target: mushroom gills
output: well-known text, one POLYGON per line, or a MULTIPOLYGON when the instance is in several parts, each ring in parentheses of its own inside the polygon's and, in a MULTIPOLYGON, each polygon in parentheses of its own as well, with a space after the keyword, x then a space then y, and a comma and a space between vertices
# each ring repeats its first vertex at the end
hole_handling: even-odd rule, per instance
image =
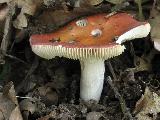
POLYGON ((107 48, 108 47, 96 48, 70 48, 64 47, 60 45, 56 46, 50 45, 32 45, 32 51, 39 56, 43 58, 50 59, 55 58, 55 56, 63 57, 61 56, 66 57, 72 59, 79 59, 81 60, 89 58, 98 58, 96 59, 100 58, 105 60, 113 57, 116 56, 120 55, 120 54, 125 51, 123 50, 125 49, 124 45, 117 45, 111 46, 107 48))

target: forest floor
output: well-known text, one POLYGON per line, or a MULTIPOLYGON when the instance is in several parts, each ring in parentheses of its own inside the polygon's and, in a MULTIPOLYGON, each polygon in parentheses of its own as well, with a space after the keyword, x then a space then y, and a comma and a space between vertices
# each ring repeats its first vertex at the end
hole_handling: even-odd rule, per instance
POLYGON ((156 0, 84 0, 18 0, 4 0, 0 1, 0 39, 1 40, 0 53, 0 120, 132 120, 136 119, 141 120, 160 120, 160 56, 158 51, 160 48, 153 48, 156 41, 158 45, 160 41, 160 1, 156 0), (75 60, 59 57, 49 60, 41 58, 33 53, 30 46, 29 39, 32 34, 39 33, 39 34, 50 33, 62 27, 70 21, 93 14, 116 12, 125 12, 132 15, 136 19, 140 21, 146 21, 150 23, 152 28, 150 33, 147 37, 127 42, 124 44, 126 48, 123 54, 105 61, 105 77, 102 94, 99 103, 93 100, 86 102, 80 99, 80 85, 81 69, 79 60, 75 60))

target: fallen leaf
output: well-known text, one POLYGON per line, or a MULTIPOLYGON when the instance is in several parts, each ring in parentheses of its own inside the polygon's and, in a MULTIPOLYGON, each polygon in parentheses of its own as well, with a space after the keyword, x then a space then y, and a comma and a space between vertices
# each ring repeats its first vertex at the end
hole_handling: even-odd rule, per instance
POLYGON ((86 117, 86 120, 98 120, 103 116, 101 112, 89 112, 86 117))
POLYGON ((38 90, 39 95, 43 101, 47 106, 50 105, 57 104, 58 100, 58 96, 55 90, 54 92, 51 87, 45 86, 41 86, 43 87, 39 87, 38 90))
POLYGON ((43 0, 44 4, 44 5, 48 6, 52 5, 56 4, 54 3, 58 1, 55 0, 43 0))
POLYGON ((47 115, 37 119, 38 120, 48 120, 53 118, 53 119, 57 117, 57 115, 56 111, 52 111, 51 113, 47 115))
POLYGON ((22 5, 21 14, 23 13, 24 14, 32 15, 32 17, 35 13, 37 9, 42 3, 41 4, 40 0, 37 0, 37 2, 35 2, 32 0, 28 0, 22 5), (29 3, 29 1, 30 1, 30 2, 29 3))
POLYGON ((23 118, 26 120, 28 120, 28 116, 31 114, 33 114, 36 110, 36 106, 32 100, 28 99, 25 99, 21 101, 19 107, 20 105, 20 108, 22 112, 23 118))
POLYGON ((44 0, 26 0, 22 1, 22 0, 21 1, 19 0, 19 4, 17 1, 18 6, 21 8, 21 11, 17 18, 14 22, 14 24, 13 24, 15 28, 22 29, 25 27, 27 27, 28 24, 27 19, 25 15, 26 14, 33 16, 38 8, 42 5, 43 1, 44 0))
POLYGON ((21 101, 20 104, 21 111, 28 111, 32 114, 36 111, 36 107, 33 101, 29 99, 25 99, 21 101))
POLYGON ((14 110, 12 112, 9 118, 9 120, 23 120, 19 107, 20 106, 16 106, 14 110))
POLYGON ((14 27, 20 29, 24 29, 22 28, 27 27, 28 23, 26 16, 24 14, 20 13, 17 17, 17 18, 13 23, 14 27))
POLYGON ((146 60, 145 57, 146 56, 137 57, 139 56, 134 56, 134 62, 136 70, 136 72, 143 71, 150 71, 151 69, 151 65, 150 61, 146 60))
MULTIPOLYGON (((9 117, 12 111, 15 107, 15 105, 12 101, 7 98, 5 97, 7 96, 1 95, 0 96, 0 112, 1 110, 0 118, 2 118, 9 119, 9 117)), ((4 119, 0 119, 2 120, 4 119)))
POLYGON ((154 48, 158 50, 159 52, 160 50, 160 12, 159 12, 155 10, 154 13, 154 15, 152 19, 150 19, 151 29, 151 38, 154 43, 154 48))
POLYGON ((136 106, 134 112, 135 114, 136 112, 136 118, 137 116, 138 120, 152 120, 155 119, 151 117, 151 116, 155 117, 156 117, 159 112, 160 114, 160 96, 158 96, 155 92, 151 92, 147 86, 144 93, 144 95, 137 101, 136 106), (150 116, 148 115, 152 115, 150 116))
POLYGON ((7 15, 9 10, 7 6, 6 6, 0 9, 0 22, 4 20, 6 18, 6 14, 7 15))
POLYGON ((106 1, 113 4, 120 4, 126 0, 104 0, 106 1))
POLYGON ((0 3, 5 3, 11 1, 9 0, 0 0, 0 3))
MULTIPOLYGON (((134 68, 127 68, 126 71, 133 71, 134 73, 136 73, 141 71, 151 71, 151 68, 153 68, 151 67, 151 63, 150 63, 151 62, 145 59, 146 56, 142 56, 142 57, 134 56, 134 65, 136 66, 134 68)), ((147 57, 148 57, 148 56, 147 57)))
POLYGON ((8 98, 16 105, 18 105, 18 101, 16 95, 14 87, 13 82, 10 82, 6 85, 5 86, 3 89, 3 96, 7 97, 8 98))
POLYGON ((15 6, 16 4, 18 8, 21 8, 21 10, 19 14, 15 20, 14 19, 14 24, 13 24, 15 28, 22 29, 25 27, 27 27, 28 24, 27 19, 25 14, 27 14, 33 16, 38 8, 43 4, 43 0, 1 0, 0 3, 7 3, 11 2, 15 3, 15 6))
POLYGON ((0 95, 0 112, 1 110, 0 118, 5 118, 5 120, 23 120, 22 115, 21 115, 18 103, 18 100, 17 100, 14 88, 13 82, 10 82, 6 85, 5 86, 3 92, 4 93, 0 95))
POLYGON ((103 0, 86 0, 86 3, 89 3, 91 5, 97 5, 103 2, 103 0))
POLYGON ((5 19, 7 15, 9 10, 7 6, 6 5, 4 6, 5 5, 0 5, 0 42, 2 40, 4 31, 5 19))

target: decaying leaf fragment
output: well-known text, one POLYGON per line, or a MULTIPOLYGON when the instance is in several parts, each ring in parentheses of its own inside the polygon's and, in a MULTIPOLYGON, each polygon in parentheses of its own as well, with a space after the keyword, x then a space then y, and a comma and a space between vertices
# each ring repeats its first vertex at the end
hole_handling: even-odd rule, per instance
POLYGON ((137 116, 138 120, 152 120, 156 119, 157 114, 160 113, 160 96, 158 96, 155 92, 151 92, 147 86, 144 93, 144 95, 137 101, 136 106, 134 112, 135 113, 139 113, 135 115, 137 116))
POLYGON ((14 27, 21 29, 24 27, 27 27, 27 21, 28 23, 26 16, 22 13, 20 13, 17 17, 17 18, 13 23, 14 27))
POLYGON ((91 5, 97 5, 101 3, 102 2, 104 1, 102 0, 87 0, 85 1, 91 5))
POLYGON ((1 0, 0 3, 5 3, 11 1, 9 0, 1 0))
POLYGON ((22 115, 21 115, 18 103, 15 92, 13 83, 11 82, 9 82, 4 88, 3 92, 0 96, 0 119, 3 120, 23 120, 22 115))
POLYGON ((9 11, 8 7, 6 6, 2 7, 4 6, 0 6, 0 40, 2 40, 2 38, 4 31, 5 19, 9 11))
POLYGON ((27 27, 27 22, 28 24, 27 19, 25 15, 26 14, 33 16, 38 8, 40 7, 43 2, 43 0, 17 0, 19 1, 19 3, 17 2, 18 5, 21 9, 21 11, 17 18, 14 22, 14 24, 13 22, 14 27, 21 29, 24 27, 27 27))
POLYGON ((154 43, 155 50, 156 48, 159 52, 160 50, 160 12, 156 11, 154 11, 154 15, 155 14, 153 18, 153 19, 150 20, 151 28, 151 36, 152 40, 154 43))
POLYGON ((104 0, 113 4, 120 4, 126 0, 104 0))
POLYGON ((93 6, 101 4, 103 1, 104 0, 70 0, 70 5, 73 4, 74 4, 74 7, 77 8, 77 7, 84 8, 92 8, 93 6))
POLYGON ((86 117, 86 120, 98 120, 103 116, 101 112, 97 112, 93 111, 95 112, 89 112, 86 117))
POLYGON ((0 9, 0 22, 1 22, 6 18, 6 14, 7 15, 9 10, 7 6, 4 7, 0 9))
POLYGON ((16 4, 18 8, 21 8, 21 12, 20 13, 17 17, 13 23, 14 27, 20 29, 25 28, 23 27, 27 27, 27 19, 25 15, 26 14, 31 15, 33 16, 38 8, 40 7, 43 2, 43 0, 4 0, 0 1, 0 3, 6 3, 11 2, 15 3, 15 6, 16 4))
POLYGON ((25 99, 21 101, 19 105, 21 110, 21 112, 23 116, 24 120, 28 120, 28 116, 31 114, 33 114, 36 110, 36 105, 34 101, 35 100, 29 99, 25 99))

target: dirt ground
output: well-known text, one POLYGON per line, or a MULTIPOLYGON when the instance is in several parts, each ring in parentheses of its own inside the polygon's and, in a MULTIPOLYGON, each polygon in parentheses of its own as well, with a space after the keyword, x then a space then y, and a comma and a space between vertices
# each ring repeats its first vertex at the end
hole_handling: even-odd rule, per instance
POLYGON ((160 18, 160 2, 157 0, 89 0, 28 0, 19 0, 19 3, 15 0, 2 0, 2 2, 0 1, 0 37, 1 42, 0 55, 0 107, 0 120, 137 120, 160 120, 160 56, 159 52, 160 48, 154 48, 154 42, 160 43, 160 18), (131 41, 124 43, 126 48, 124 53, 118 56, 105 61, 105 77, 102 94, 99 103, 92 100, 88 102, 85 102, 79 98, 81 70, 79 60, 75 60, 59 57, 49 60, 41 58, 33 53, 30 46, 29 41, 30 36, 36 33, 42 34, 45 33, 50 33, 63 26, 75 19, 94 14, 116 12, 126 12, 133 15, 136 20, 143 21, 148 21, 152 27, 151 32, 147 37, 131 41), (108 82, 108 76, 111 77, 112 83, 108 82))

